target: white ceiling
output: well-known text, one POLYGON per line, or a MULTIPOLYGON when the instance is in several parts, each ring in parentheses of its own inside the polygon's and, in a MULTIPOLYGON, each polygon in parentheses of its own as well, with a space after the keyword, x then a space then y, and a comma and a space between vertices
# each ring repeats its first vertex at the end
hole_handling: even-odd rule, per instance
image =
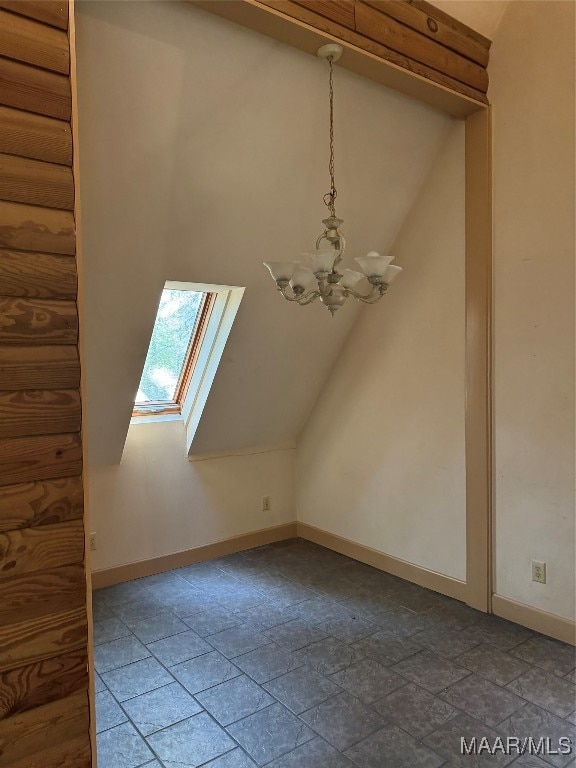
MULTIPOLYGON (((208 453, 295 442, 354 322, 357 306, 346 306, 333 320, 321 304, 302 308, 287 303, 277 294, 262 261, 298 258, 301 252, 312 249, 326 213, 321 197, 327 190, 327 69, 318 59, 223 20, 183 2, 78 2, 79 109, 84 297, 89 459, 94 465, 119 463, 163 282, 173 280, 247 286, 193 445, 193 452, 208 453)), ((337 206, 349 244, 348 260, 372 249, 386 251, 393 241, 452 121, 442 114, 341 68, 336 71, 336 181, 340 193, 337 206)))
MULTIPOLYGON (((509 0, 430 0, 431 4, 480 33, 492 41, 496 31, 509 0)), ((510 0, 514 3, 519 0, 510 0)))

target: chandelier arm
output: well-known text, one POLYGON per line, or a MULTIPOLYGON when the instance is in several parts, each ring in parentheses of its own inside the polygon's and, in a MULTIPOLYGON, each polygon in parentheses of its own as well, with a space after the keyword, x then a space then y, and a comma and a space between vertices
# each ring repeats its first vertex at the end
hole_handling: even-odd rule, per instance
POLYGON ((278 286, 277 290, 278 289, 286 300, 304 305, 310 303, 314 300, 321 295, 319 291, 314 290, 304 294, 296 295, 291 296, 286 293, 286 288, 278 286))
POLYGON ((388 285, 383 284, 378 287, 378 292, 376 292, 376 287, 374 287, 371 293, 367 295, 360 294, 352 289, 347 289, 347 292, 355 298, 360 301, 367 304, 374 304, 382 298, 386 292, 388 285))

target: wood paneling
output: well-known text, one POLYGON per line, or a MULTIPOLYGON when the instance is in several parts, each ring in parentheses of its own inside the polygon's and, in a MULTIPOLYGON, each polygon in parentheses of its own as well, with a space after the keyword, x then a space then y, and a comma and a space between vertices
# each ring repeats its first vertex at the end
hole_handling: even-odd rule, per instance
POLYGON ((69 211, 57 210, 10 202, 0 201, 0 247, 4 248, 34 251, 66 255, 75 255, 75 238, 74 215, 69 211))
POLYGON ((44 207, 72 210, 74 206, 74 183, 71 169, 65 166, 22 157, 5 154, 0 154, 0 199, 44 207))
POLYGON ((80 384, 80 365, 77 347, 73 345, 63 346, 0 347, 0 390, 24 389, 77 389, 80 384))
POLYGON ((0 106, 0 152, 71 166, 72 162, 72 137, 69 123, 44 116, 18 110, 8 107, 0 106))
POLYGON ((0 674, 0 720, 67 696, 88 686, 88 659, 85 651, 77 651, 17 668, 0 674))
POLYGON ((79 434, 64 434, 58 435, 0 439, 0 486, 11 485, 24 482, 80 475, 82 470, 82 453, 81 440, 79 434))
POLYGON ((64 30, 68 29, 68 4, 67 0, 0 0, 0 7, 13 12, 64 30))
POLYGON ((0 437, 16 437, 30 435, 36 435, 55 434, 63 432, 80 432, 81 416, 80 394, 78 390, 15 390, 13 391, 0 391, 0 437))
POLYGON ((92 755, 90 742, 84 734, 68 740, 59 742, 53 746, 43 748, 37 754, 28 754, 22 759, 10 763, 10 768, 96 768, 92 761, 92 755))
POLYGON ((71 101, 70 82, 67 76, 45 70, 5 58, 0 56, 0 104, 63 120, 70 120, 71 114, 71 101))
POLYGON ((62 523, 0 533, 0 586, 3 578, 11 577, 34 571, 42 571, 83 561, 84 549, 83 522, 75 520, 62 523))
POLYGON ((11 298, 0 298, 0 344, 10 345, 77 344, 78 322, 76 306, 74 302, 37 299, 11 298))
POLYGON ((18 296, 32 298, 67 299, 75 299, 77 287, 76 262, 72 257, 53 254, 47 254, 0 249, 0 295, 7 296, 18 296))
POLYGON ((354 14, 354 0, 295 0, 296 4, 327 18, 350 29, 355 29, 354 14))
POLYGON ((454 24, 447 24, 444 19, 437 17, 418 8, 409 2, 400 2, 396 0, 362 0, 365 4, 371 6, 416 31, 475 62, 485 68, 488 64, 489 58, 490 41, 486 40, 480 42, 476 36, 472 37, 465 33, 462 25, 456 30, 454 24))
POLYGON ((83 518, 83 495, 82 478, 77 476, 50 480, 24 483, 3 487, 0 496, 0 531, 5 531, 54 524, 83 518))
MULTIPOLYGON (((47 751, 80 736, 87 731, 88 711, 88 700, 85 692, 77 692, 67 697, 26 712, 18 714, 11 718, 0 721, 0 768, 12 767, 18 760, 27 760, 28 756, 47 751)), ((59 764, 68 768, 75 768, 73 763, 63 762, 59 764)))
POLYGON ((0 9, 0 55, 50 70, 68 75, 70 59, 68 40, 66 33, 62 30, 39 23, 24 16, 16 14, 0 9))
POLYGON ((55 606, 58 611, 72 607, 80 607, 85 596, 85 584, 84 569, 82 563, 62 566, 46 570, 29 572, 8 578, 0 578, 0 624, 8 623, 7 617, 20 610, 26 615, 46 613, 45 606, 55 606))
POLYGON ((486 92, 488 87, 488 76, 485 68, 446 48, 442 45, 413 30, 362 1, 358 0, 355 7, 356 31, 412 59, 482 92, 486 92))

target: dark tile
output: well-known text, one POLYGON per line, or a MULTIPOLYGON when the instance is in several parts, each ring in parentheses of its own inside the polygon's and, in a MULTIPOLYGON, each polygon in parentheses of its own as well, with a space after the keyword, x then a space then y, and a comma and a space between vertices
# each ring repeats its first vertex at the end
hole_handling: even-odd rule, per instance
POLYGON ((335 750, 334 748, 320 738, 316 737, 311 741, 270 763, 266 768, 353 768, 353 765, 349 759, 335 750))
POLYGON ((264 765, 281 756, 310 740, 314 737, 314 733, 295 716, 280 704, 274 704, 265 709, 239 721, 228 727, 228 731, 260 766, 264 765))
POLYGON ((195 590, 190 586, 187 592, 167 598, 164 601, 167 607, 180 618, 186 618, 192 615, 206 610, 214 606, 214 600, 207 595, 195 590))
POLYGON ((421 739, 428 734, 442 726, 458 713, 452 706, 414 684, 409 684, 373 703, 373 707, 383 715, 417 738, 421 739))
POLYGON ((431 628, 436 625, 437 621, 430 615, 423 613, 418 613, 402 606, 381 612, 374 611, 371 617, 379 626, 381 630, 402 637, 407 637, 431 628))
POLYGON ((127 582, 96 590, 93 593, 93 599, 95 603, 102 603, 111 606, 117 606, 139 599, 146 599, 147 595, 146 589, 135 581, 127 582))
POLYGON ((265 631, 267 637, 286 648, 293 651, 325 638, 327 634, 315 626, 299 619, 295 619, 281 625, 265 631))
POLYGON ((351 646, 359 651, 367 657, 374 658, 385 665, 392 665, 421 651, 421 647, 412 641, 382 631, 361 640, 351 646))
POLYGON ((442 597, 434 592, 414 584, 402 584, 392 590, 390 594, 392 600, 404 607, 417 612, 423 612, 428 611, 443 604, 442 597))
POLYGON ((322 622, 336 620, 352 614, 343 606, 336 602, 323 597, 315 597, 293 606, 292 612, 305 620, 313 624, 321 624, 322 622))
POLYGON ((441 698, 456 707, 489 726, 496 726, 525 704, 525 701, 506 689, 500 687, 485 679, 472 674, 448 688, 440 694, 441 698))
MULTIPOLYGON (((532 704, 528 704, 499 725, 498 730, 503 737, 517 737, 523 740, 530 737, 538 742, 542 737, 550 739, 550 747, 558 750, 561 738, 571 738, 573 749, 576 742, 576 729, 565 721, 546 711, 532 704)), ((564 768, 571 759, 571 755, 559 755, 547 754, 543 755, 546 761, 557 768, 564 768)))
POLYGON ((533 668, 508 684, 507 689, 511 690, 531 702, 561 717, 566 717, 573 711, 576 705, 576 686, 568 681, 538 668, 533 668))
POLYGON ((512 654, 522 660, 539 667, 558 676, 564 676, 576 667, 576 651, 574 647, 550 638, 536 636, 526 641, 512 650, 512 654))
POLYGON ((398 604, 394 602, 386 595, 371 590, 369 591, 360 593, 353 596, 342 601, 341 605, 352 612, 370 619, 383 616, 387 612, 399 608, 398 604))
POLYGON ((201 637, 206 637, 238 625, 242 623, 242 619, 231 612, 220 608, 209 608, 209 609, 185 618, 184 621, 194 632, 201 637))
POLYGON ((308 667, 300 667, 263 685, 271 694, 294 713, 298 714, 322 702, 341 691, 340 687, 329 679, 318 674, 308 667))
POLYGON ((576 669, 573 670, 564 677, 572 683, 576 683, 576 669))
POLYGON ((266 590, 266 597, 275 602, 281 607, 286 608, 314 598, 317 596, 315 592, 295 582, 287 581, 287 584, 272 588, 266 590))
POLYGON ((249 626, 241 625, 223 631, 210 636, 209 640, 210 644, 226 657, 231 658, 246 653, 270 642, 268 637, 249 626))
POLYGON ((575 724, 576 724, 576 711, 574 711, 566 718, 570 723, 575 724))
POLYGON ((101 621, 107 619, 113 618, 117 618, 112 608, 102 602, 97 602, 93 601, 92 606, 92 616, 94 621, 101 621))
POLYGON ((419 633, 413 636, 413 640, 420 645, 434 652, 438 655, 448 659, 453 659, 477 646, 478 642, 470 638, 463 637, 461 632, 442 627, 435 626, 431 629, 419 633))
POLYGON ((301 714, 301 718, 307 723, 321 736, 341 752, 385 725, 385 721, 381 716, 347 692, 343 692, 301 714))
POLYGON ((150 598, 146 601, 142 600, 128 603, 114 607, 115 614, 130 628, 139 622, 149 619, 152 616, 161 616, 167 618, 173 615, 158 602, 150 598))
POLYGON ((274 703, 274 699, 258 685, 244 674, 233 679, 220 684, 196 695, 197 699, 204 708, 209 711, 220 724, 225 726, 250 715, 274 703))
POLYGON ((188 597, 201 597, 200 590, 179 577, 177 582, 171 581, 150 586, 147 590, 152 597, 162 603, 166 606, 170 606, 176 602, 188 597))
POLYGON ((178 683, 174 682, 168 685, 143 694, 124 702, 123 706, 132 722, 143 735, 147 736, 166 727, 199 713, 202 709, 192 696, 178 683))
POLYGON ((148 658, 106 673, 101 676, 109 689, 114 695, 121 702, 173 682, 173 678, 155 659, 148 658))
POLYGON ((462 630, 468 628, 477 622, 486 615, 461 602, 453 599, 445 598, 442 603, 431 608, 427 613, 445 627, 455 630, 462 630))
POLYGON ((177 665, 171 668, 171 672, 178 681, 190 692, 194 694, 201 691, 231 679, 241 674, 239 669, 217 652, 213 651, 177 665))
POLYGON ((344 669, 354 662, 361 660, 365 656, 362 652, 347 645, 332 637, 327 637, 300 650, 298 655, 308 664, 322 674, 329 675, 344 669))
POLYGON ((189 626, 170 613, 168 615, 154 616, 138 622, 132 625, 132 631, 145 645, 153 642, 187 630, 189 626))
POLYGON ((147 740, 166 768, 195 768, 231 750, 236 746, 232 740, 220 726, 215 723, 207 713, 203 712, 149 736, 147 740))
POLYGON ((167 571, 141 578, 135 581, 136 585, 143 586, 148 589, 161 585, 169 584, 170 585, 177 585, 182 583, 181 578, 173 571, 167 571))
POLYGON ((127 721, 126 715, 116 702, 115 698, 106 690, 95 695, 96 713, 96 732, 98 733, 118 725, 127 721))
POLYGON ((105 731, 97 735, 98 768, 138 768, 149 761, 154 759, 154 755, 132 724, 127 722, 105 731))
POLYGON ((235 657, 234 663, 257 682, 261 683, 269 681, 303 665, 302 659, 293 653, 288 651, 273 643, 269 643, 241 656, 235 657))
POLYGON ((405 679, 373 659, 363 659, 332 675, 331 679, 343 688, 364 702, 370 703, 407 684, 405 679))
POLYGON ((428 651, 423 651, 395 665, 393 670, 431 692, 436 693, 453 684, 470 674, 468 670, 458 666, 452 662, 439 657, 428 651))
POLYGON ((98 621, 94 621, 93 629, 94 633, 94 645, 98 645, 130 635, 131 631, 120 619, 115 617, 105 619, 98 621))
POLYGON ((319 624, 320 629, 324 630, 329 634, 345 643, 349 644, 353 643, 379 631, 379 626, 373 622, 359 615, 351 614, 342 618, 330 620, 319 624))
POLYGON ((165 666, 173 666, 182 662, 212 651, 212 647, 203 639, 191 630, 159 640, 148 644, 148 648, 165 666))
POLYGON ((528 664, 490 645, 483 644, 469 651, 458 658, 458 663, 465 666, 472 671, 501 686, 505 685, 525 672, 530 668, 528 664))
POLYGON ((96 670, 101 674, 150 656, 150 653, 144 645, 133 636, 130 636, 96 646, 94 650, 94 662, 96 670))
POLYGON ((550 768, 550 763, 546 762, 538 757, 534 755, 525 755, 520 757, 512 763, 512 768, 550 768))
POLYGON ((533 636, 532 632, 518 625, 499 618, 494 616, 483 616, 479 621, 463 631, 464 636, 480 643, 487 643, 495 646, 502 650, 507 651, 529 638, 533 636))
POLYGON ((234 594, 227 593, 219 595, 217 599, 217 605, 225 610, 234 611, 244 611, 258 606, 267 601, 263 594, 255 590, 247 589, 240 593, 238 591, 234 594))
POLYGON ((346 751, 347 755, 361 768, 437 768, 444 763, 444 758, 394 725, 388 725, 346 751))
POLYGON ((294 614, 291 609, 283 608, 272 602, 266 601, 256 606, 242 610, 235 610, 235 615, 255 628, 261 631, 280 625, 295 618, 294 614))
POLYGON ((237 748, 227 753, 204 765, 204 768, 256 768, 256 763, 239 748, 237 748))
POLYGON ((323 575, 323 578, 313 581, 310 586, 316 592, 328 598, 338 601, 351 597, 358 593, 358 587, 342 577, 334 576, 328 577, 323 575))
POLYGON ((470 746, 474 738, 479 746, 482 739, 486 739, 488 745, 493 745, 501 734, 480 722, 466 715, 462 714, 450 720, 444 725, 423 739, 424 743, 448 760, 457 768, 503 768, 514 760, 515 755, 504 755, 500 753, 491 754, 485 750, 477 754, 463 754, 463 747, 462 738, 470 746))
POLYGON ((224 573, 217 565, 210 561, 207 561, 180 568, 175 571, 176 575, 190 583, 204 586, 209 583, 220 578, 232 579, 233 577, 224 575, 224 573))
POLYGON ((104 683, 101 678, 96 671, 95 673, 94 671, 94 679, 95 693, 99 693, 105 690, 106 690, 105 684, 104 683))

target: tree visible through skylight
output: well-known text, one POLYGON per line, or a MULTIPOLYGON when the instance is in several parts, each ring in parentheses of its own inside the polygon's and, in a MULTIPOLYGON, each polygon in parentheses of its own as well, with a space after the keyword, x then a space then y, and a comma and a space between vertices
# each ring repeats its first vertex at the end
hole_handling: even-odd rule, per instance
POLYGON ((202 307, 204 293, 186 290, 163 289, 154 328, 136 399, 136 404, 159 401, 173 402, 176 395, 176 390, 198 317, 202 307))

